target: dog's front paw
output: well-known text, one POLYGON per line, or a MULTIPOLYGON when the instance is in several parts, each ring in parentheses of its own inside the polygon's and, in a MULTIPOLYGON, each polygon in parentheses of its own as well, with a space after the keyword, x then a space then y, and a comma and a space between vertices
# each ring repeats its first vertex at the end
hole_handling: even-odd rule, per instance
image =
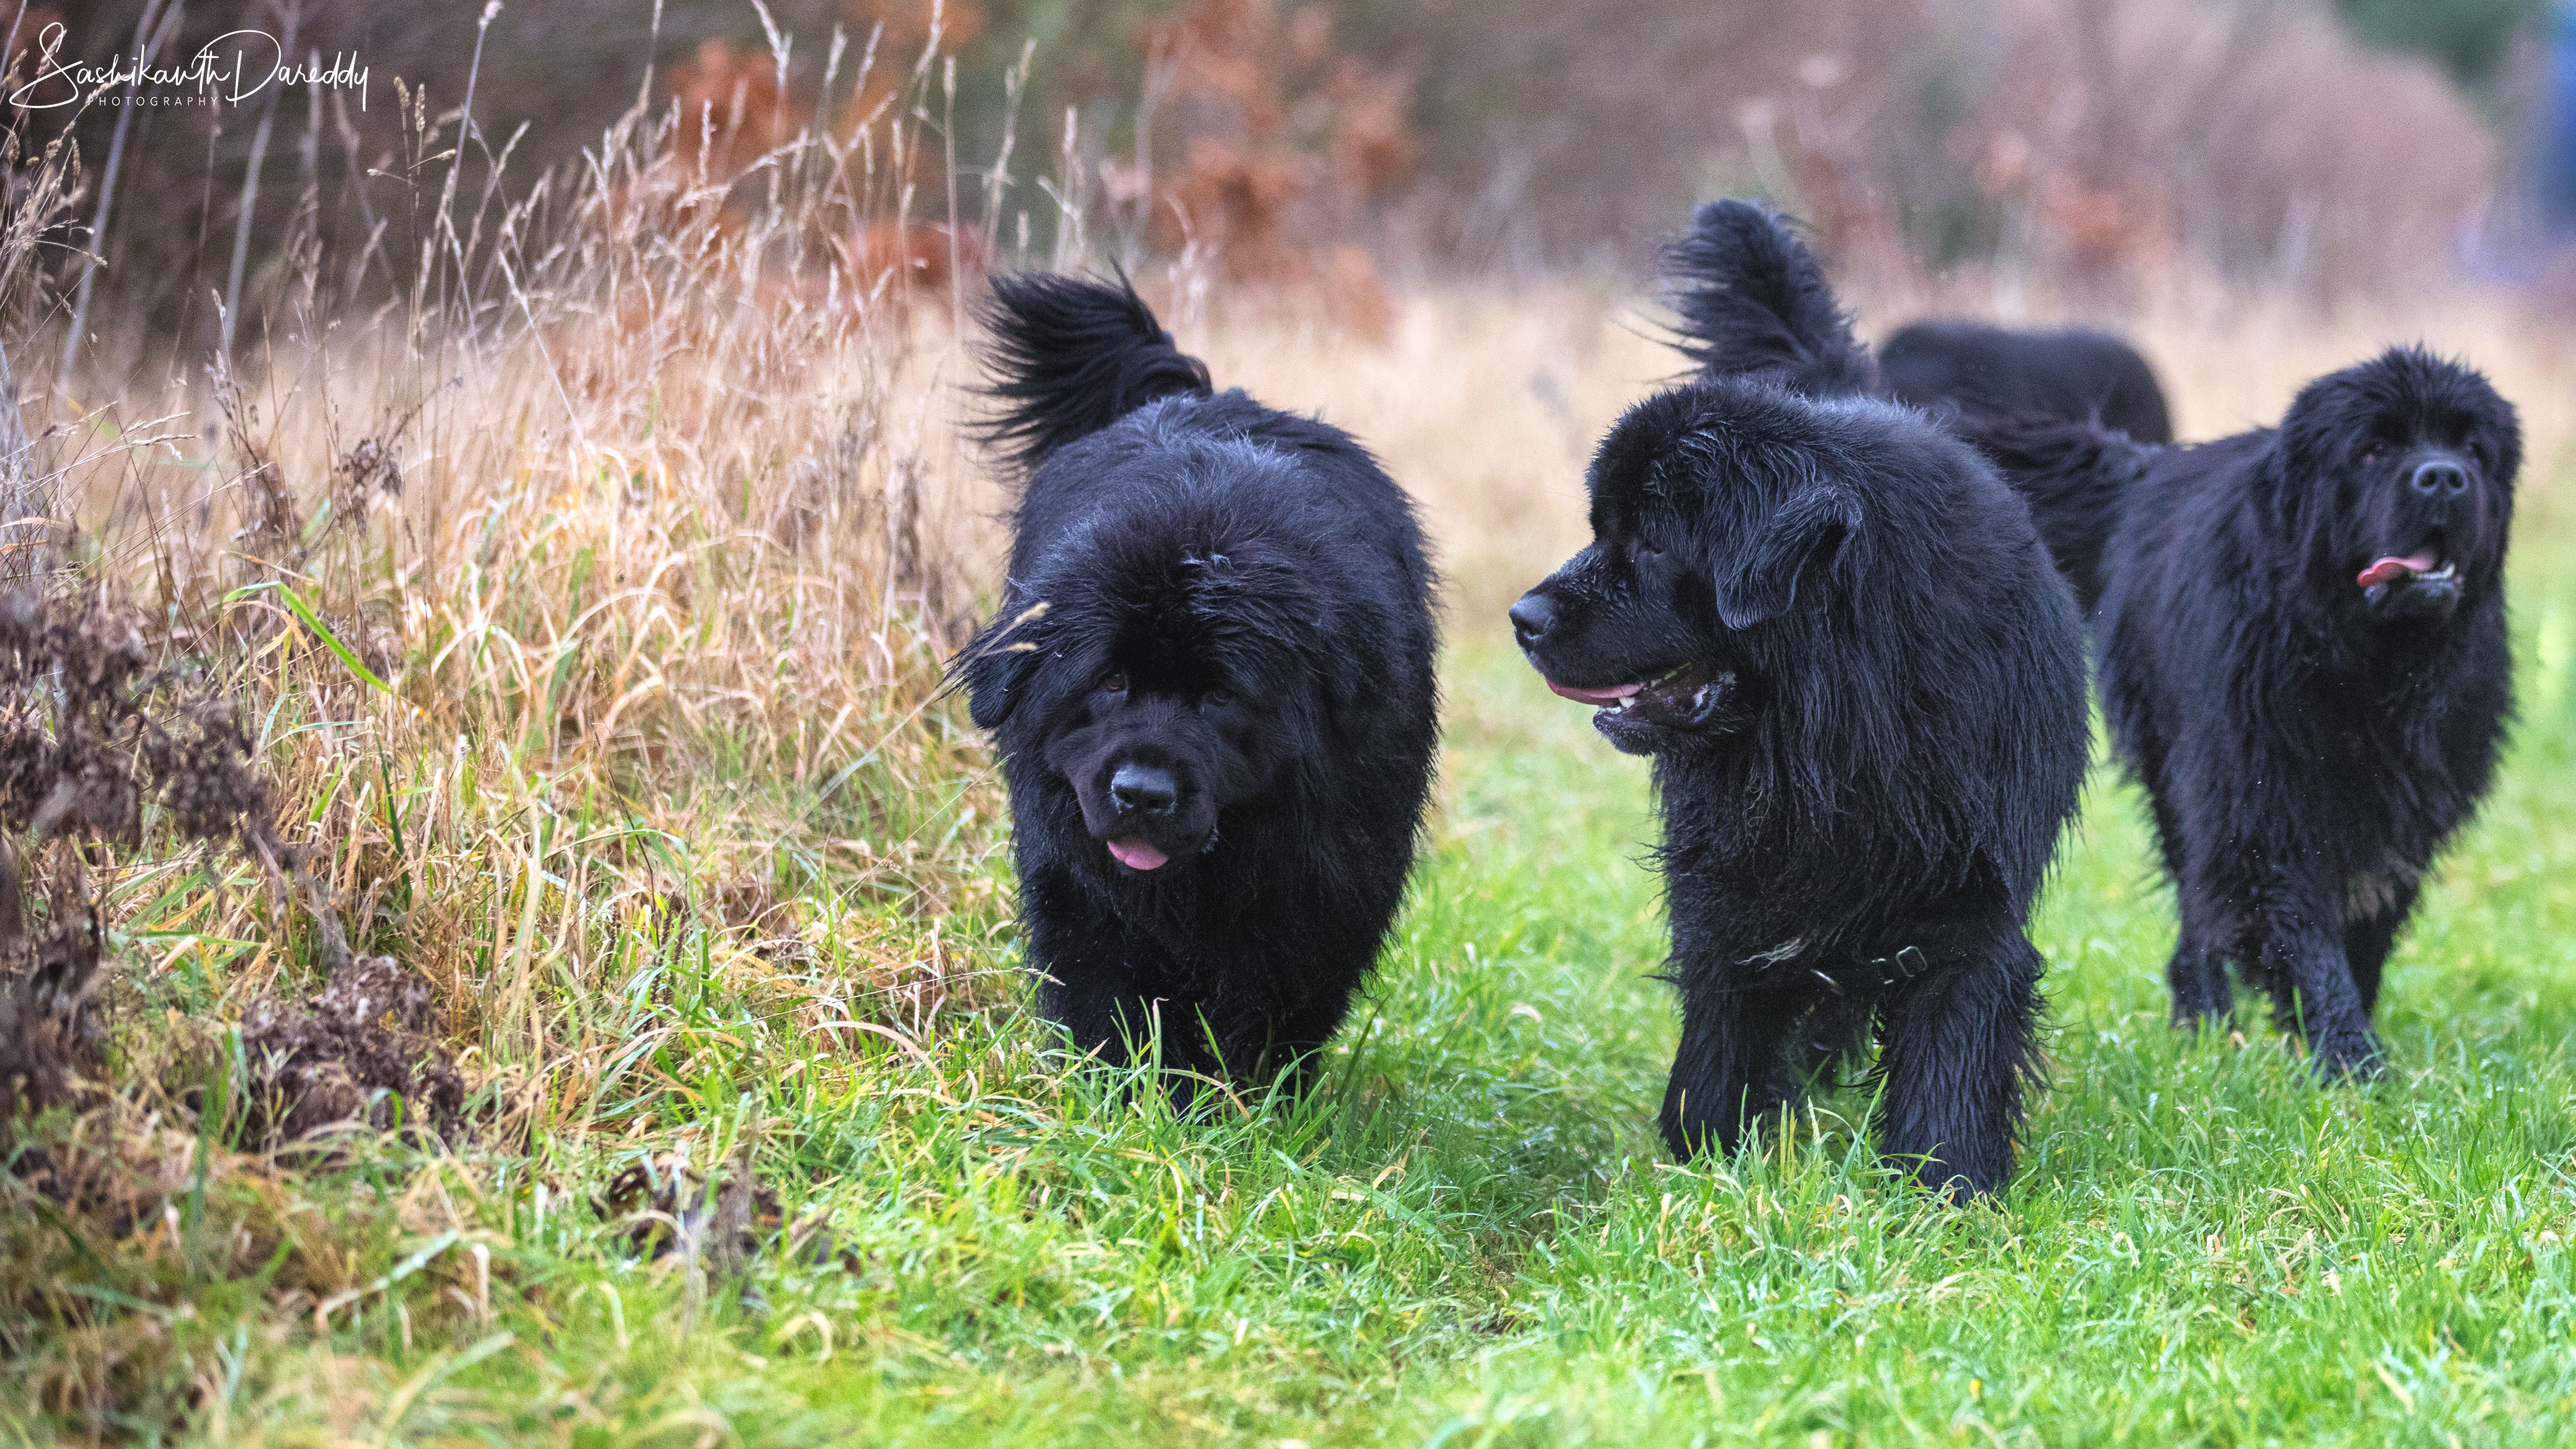
POLYGON ((2355 1081, 2366 1082, 2378 1080, 2386 1071, 2385 1057, 2374 1035, 2366 1030, 2318 1034, 2310 1043, 2311 1066, 2327 1082, 2355 1081))

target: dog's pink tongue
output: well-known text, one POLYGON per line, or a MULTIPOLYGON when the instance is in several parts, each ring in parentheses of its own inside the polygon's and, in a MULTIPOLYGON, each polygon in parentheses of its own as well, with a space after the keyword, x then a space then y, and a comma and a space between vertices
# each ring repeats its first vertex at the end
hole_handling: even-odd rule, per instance
POLYGON ((1160 868, 1168 862, 1167 856, 1140 837, 1123 839, 1113 839, 1105 842, 1112 855, 1123 864, 1140 871, 1150 871, 1160 868))
POLYGON ((1606 706, 1640 692, 1642 685, 1634 683, 1606 688, 1580 688, 1561 684, 1552 679, 1547 679, 1548 688, 1561 696, 1594 706, 1606 706))
POLYGON ((2406 557, 2387 556, 2376 559, 2359 574, 2357 581, 2360 587, 2367 588, 2391 582, 2404 575, 2429 572, 2437 565, 2434 550, 2428 548, 2406 557))

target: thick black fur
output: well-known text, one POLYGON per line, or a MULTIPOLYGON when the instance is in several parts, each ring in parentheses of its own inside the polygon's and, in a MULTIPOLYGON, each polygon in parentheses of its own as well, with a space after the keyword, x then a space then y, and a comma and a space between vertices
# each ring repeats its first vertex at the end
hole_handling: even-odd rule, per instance
MULTIPOLYGON (((2042 533, 2093 624, 2105 713, 2121 760, 2151 795, 2165 864, 2178 889, 2181 937, 2168 971, 2178 1025, 2225 1018, 2234 1007, 2230 971, 2267 992, 2283 1026, 2303 1034, 2321 1073, 2376 1072, 2381 1058, 2369 1024, 2386 958, 2433 858, 2484 797, 2512 704, 2502 574, 2521 448, 2516 412, 2477 371, 2415 348, 2401 348, 2308 384, 2279 425, 2184 449, 2142 444, 2097 422, 1961 408, 1941 415, 2029 499, 2042 533), (2456 574, 2362 585, 2365 568, 2430 546, 2456 574)), ((1783 247, 1732 251, 1761 272, 1683 278, 1691 292, 1800 299, 1703 359, 1707 370, 1777 377, 1780 357, 1853 352, 1848 322, 1813 298, 1819 274, 1782 227, 1783 247)), ((1841 358, 1829 375, 1864 376, 1865 361, 1841 358)), ((1738 231, 1765 213, 1723 202, 1732 213, 1738 231)))
POLYGON ((1935 320, 1913 323, 1892 334, 1877 350, 1878 381, 1886 396, 1928 408, 1951 402, 1965 410, 2016 418, 2052 418, 2071 422, 2094 421, 2146 444, 2171 443, 2172 427, 2166 397, 2150 365, 2128 342, 2092 330, 2020 331, 1965 320, 1935 320))
POLYGON ((2060 559, 2095 611, 2105 712, 2123 760, 2152 796, 2165 864, 2177 887, 2181 936, 2168 972, 2178 1025, 2225 1018, 2233 1009, 2230 969, 2271 996, 2277 1021, 2302 1034, 2321 1073, 2376 1072, 2380 1053, 2370 1025, 2385 960, 2431 862, 2484 796, 2512 707, 2503 575, 2521 449, 2516 411, 2476 371, 2417 349, 2402 348, 2307 384, 2280 424, 2193 448, 2143 449, 2094 429, 2029 427, 2014 435, 2036 509, 2069 544, 2060 559), (2359 576, 2376 560, 2430 550, 2450 578, 2413 574, 2365 587, 2359 576))
POLYGON ((1730 1149, 1873 1026, 1879 1043, 1878 1144, 1927 1184, 1990 1192, 2008 1179, 2033 1044, 2042 961, 2023 928, 2060 831, 2075 810, 2088 750, 2082 627, 2022 502, 1976 454, 1916 411, 1857 396, 1815 397, 1800 389, 1860 390, 1868 364, 1794 236, 1750 206, 1703 208, 1695 236, 1672 254, 1688 334, 1696 355, 1718 356, 1747 332, 1771 339, 1760 378, 1713 376, 1639 403, 1602 443, 1589 472, 1594 542, 1514 605, 1513 622, 1527 656, 1560 692, 1582 698, 1640 685, 1595 721, 1619 749, 1654 756, 1683 1033, 1660 1124, 1675 1153, 1730 1149), (1728 267, 1749 256, 1791 280, 1760 295, 1795 299, 1795 314, 1768 328, 1730 292, 1728 267))
POLYGON ((1753 204, 1730 200, 1702 204, 1696 211, 1693 230, 1666 249, 1664 270, 1672 305, 1681 319, 1676 345, 1707 377, 1760 378, 1816 398, 1882 393, 1876 362, 1855 337, 1851 323, 1792 220, 1753 204))
POLYGON ((1082 1048, 1127 1061, 1158 1038, 1168 1086, 1187 1099, 1197 1077, 1261 1084, 1298 1070, 1340 1024, 1400 900, 1430 782, 1435 741, 1433 577, 1409 500, 1348 434, 1211 387, 1129 288, 1050 276, 1004 276, 985 314, 993 395, 1007 404, 986 432, 1024 471, 1008 583, 996 618, 953 664, 976 724, 996 732, 1012 804, 1023 926, 1044 1009, 1082 1048))
POLYGON ((2103 587, 2103 554, 2129 488, 2144 476, 2147 462, 2162 452, 2089 420, 2074 421, 2053 417, 1944 410, 1938 416, 1953 431, 1977 449, 2029 501, 2042 537, 2087 619, 2093 618, 2103 587))

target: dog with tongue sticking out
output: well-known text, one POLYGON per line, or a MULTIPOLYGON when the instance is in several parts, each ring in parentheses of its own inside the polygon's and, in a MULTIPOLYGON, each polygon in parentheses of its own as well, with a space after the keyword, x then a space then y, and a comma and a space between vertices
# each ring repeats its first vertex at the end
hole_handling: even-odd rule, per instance
POLYGON ((1043 1011, 1082 1049, 1120 1061, 1152 1054, 1173 1097, 1186 1103, 1212 1078, 1258 1087, 1302 1080, 1376 959, 1412 862, 1436 744, 1432 575, 1408 497, 1347 433, 1213 386, 1130 288, 1048 275, 999 276, 984 316, 993 415, 984 430, 1018 485, 1009 571, 997 616, 951 666, 977 725, 994 731, 1010 796, 1023 932, 1043 1011))
MULTIPOLYGON (((2230 971, 2270 995, 2278 1021, 2305 1039, 2315 1068, 2327 1077, 2378 1071, 2381 1052, 2369 1025, 2385 962, 2431 862, 2485 794, 2512 702, 2502 577, 2522 445, 2515 410, 2478 371, 2418 348, 2403 346, 2305 385, 2280 423, 2194 447, 2155 447, 2088 422, 1962 404, 1935 419, 1986 457, 2029 503, 2043 540, 2093 624, 2103 705, 2118 755, 2147 790, 2182 921, 2169 972, 2178 1026, 2224 1020, 2234 1009, 2230 971)), ((1766 380, 1822 395, 1877 387, 1874 360, 1852 343, 1822 278, 1786 226, 1738 202, 1705 207, 1694 239, 1684 345, 1706 377, 1766 380)))
POLYGON ((2304 1038, 2316 1070, 2328 1076, 2377 1073, 2382 1055, 2370 1023, 2385 963, 2431 862, 2484 796, 2511 708, 2503 574, 2521 447, 2516 411, 2475 370, 2407 346, 2305 385, 2279 424, 2198 446, 2152 449, 2087 426, 1967 420, 1972 435, 2031 497, 2044 534, 2094 617, 2104 709, 2119 755, 2151 795, 2165 864, 2176 885, 2181 931, 2168 971, 2177 1025, 2222 1021, 2233 1011, 2232 974, 2269 995, 2280 1024, 2304 1038))
POLYGON ((1790 319, 1764 335, 1787 365, 1766 376, 1705 375, 1632 407, 1599 446, 1588 475, 1593 542, 1510 608, 1524 654, 1556 694, 1594 708, 1596 728, 1621 750, 1653 757, 1682 1033, 1660 1123, 1676 1155, 1731 1151, 1871 1039, 1877 1047, 1874 1134, 1887 1161, 1937 1190, 1987 1194, 2010 1176, 2044 968, 2024 926, 2061 829, 2075 810, 2089 750, 2082 625, 2021 500, 1981 459, 1922 413, 1862 396, 1868 365, 1811 259, 1783 223, 1749 205, 1718 204, 1671 254, 1685 341, 1695 352, 1721 345, 1737 302, 1790 319))

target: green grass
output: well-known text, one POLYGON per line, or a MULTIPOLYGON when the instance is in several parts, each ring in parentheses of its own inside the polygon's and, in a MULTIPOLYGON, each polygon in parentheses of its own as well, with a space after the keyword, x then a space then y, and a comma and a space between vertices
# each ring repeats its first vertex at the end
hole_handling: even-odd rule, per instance
MULTIPOLYGON (((1453 655, 1442 824, 1384 969, 1314 1096, 1175 1121, 1155 1093, 1061 1062, 1038 1025, 1010 1007, 958 1019, 920 1055, 874 1034, 762 1035, 705 950, 633 951, 637 980, 599 1008, 604 1030, 665 1033, 652 1058, 654 1124, 424 1160, 381 1145, 297 1181, 361 1290, 326 1316, 254 1274, 81 1290, 93 1268, 64 1257, 65 1292, 182 1304, 106 1315, 117 1331, 161 1336, 165 1380, 123 1396, 145 1412, 112 1424, 53 1415, 62 1384, 39 1375, 0 1392, 0 1428, 34 1442, 65 1428, 259 1442, 662 1444, 952 1443, 1685 1444, 1747 1442, 2548 1443, 2576 1432, 2576 1063, 2576 805, 2569 595, 2543 581, 2523 595, 2525 720, 2496 798, 2444 869, 2393 963, 2381 1015, 2395 1070, 2370 1089, 2319 1089, 2267 1027, 2190 1039, 2167 1030, 2160 970, 2172 929, 2134 793, 2101 770, 2033 929, 2050 963, 2052 1087, 2037 1102, 2018 1179, 1999 1203, 1952 1209, 1898 1182, 1850 1129, 1867 1105, 1847 1092, 1798 1137, 1736 1161, 1672 1165, 1651 1126, 1672 1044, 1644 779, 1503 651, 1470 644, 1453 655), (825 1228, 732 1274, 688 1254, 646 1262, 588 1199, 649 1148, 729 1162, 744 1143, 787 1220, 825 1228)), ((958 939, 1008 941, 969 920, 958 939)))

